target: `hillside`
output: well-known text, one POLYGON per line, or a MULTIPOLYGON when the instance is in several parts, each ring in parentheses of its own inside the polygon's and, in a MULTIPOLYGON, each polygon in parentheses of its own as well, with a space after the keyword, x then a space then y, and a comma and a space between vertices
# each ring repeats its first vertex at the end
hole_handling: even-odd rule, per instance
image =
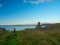
POLYGON ((0 29, 0 45, 60 45, 60 30, 30 30, 18 31, 15 33, 14 34, 12 30, 11 32, 9 31, 1 31, 0 29))

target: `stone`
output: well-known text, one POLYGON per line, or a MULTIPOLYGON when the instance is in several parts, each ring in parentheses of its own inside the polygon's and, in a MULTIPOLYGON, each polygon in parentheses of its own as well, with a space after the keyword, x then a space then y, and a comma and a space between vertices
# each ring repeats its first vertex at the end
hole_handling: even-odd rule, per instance
POLYGON ((0 28, 0 30, 7 30, 4 28, 0 28))

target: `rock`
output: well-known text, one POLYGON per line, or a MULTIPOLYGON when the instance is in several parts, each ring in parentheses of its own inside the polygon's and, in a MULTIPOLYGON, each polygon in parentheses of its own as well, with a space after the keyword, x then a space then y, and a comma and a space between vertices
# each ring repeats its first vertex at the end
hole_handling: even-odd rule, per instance
POLYGON ((4 28, 0 28, 0 30, 7 30, 4 28))

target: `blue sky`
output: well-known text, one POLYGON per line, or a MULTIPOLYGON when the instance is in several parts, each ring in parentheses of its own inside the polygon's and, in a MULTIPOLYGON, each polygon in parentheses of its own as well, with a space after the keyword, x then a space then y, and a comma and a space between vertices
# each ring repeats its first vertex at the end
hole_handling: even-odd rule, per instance
POLYGON ((8 25, 12 24, 10 25, 17 24, 35 24, 36 22, 47 23, 53 23, 60 22, 60 0, 46 0, 48 1, 44 0, 0 0, 0 25, 8 25))

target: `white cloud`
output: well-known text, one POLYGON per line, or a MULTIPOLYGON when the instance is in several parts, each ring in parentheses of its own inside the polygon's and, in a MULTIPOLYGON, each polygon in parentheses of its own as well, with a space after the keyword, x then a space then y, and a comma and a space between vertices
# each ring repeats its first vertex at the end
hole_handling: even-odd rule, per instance
POLYGON ((48 2, 52 2, 54 0, 23 0, 25 4, 26 3, 36 4, 48 2))
POLYGON ((2 4, 0 4, 0 7, 2 7, 2 4))
POLYGON ((27 3, 27 1, 25 0, 22 1, 25 3, 27 3))

